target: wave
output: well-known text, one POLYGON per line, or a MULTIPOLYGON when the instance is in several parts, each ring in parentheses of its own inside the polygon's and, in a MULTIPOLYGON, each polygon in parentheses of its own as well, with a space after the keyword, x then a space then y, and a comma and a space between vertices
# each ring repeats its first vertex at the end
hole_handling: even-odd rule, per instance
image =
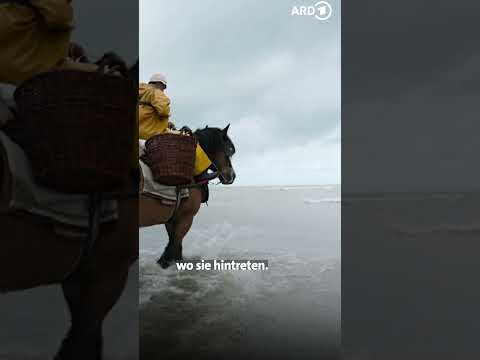
POLYGON ((410 235, 415 235, 437 233, 472 233, 472 234, 480 232, 480 224, 439 224, 439 225, 420 227, 411 226, 411 227, 403 225, 397 226, 394 227, 394 230, 401 234, 410 235))
POLYGON ((337 198, 333 198, 315 199, 304 199, 304 203, 310 205, 324 203, 339 203, 341 202, 341 198, 339 197, 337 198))
MULTIPOLYGON (((306 288, 325 287, 307 285, 310 283, 321 284, 324 277, 332 277, 332 272, 340 269, 338 258, 317 258, 311 255, 301 255, 278 249, 261 251, 249 249, 242 240, 256 238, 263 235, 261 231, 250 226, 235 226, 227 221, 213 225, 195 228, 190 231, 184 251, 185 260, 216 259, 267 259, 269 263, 269 270, 263 272, 235 271, 179 271, 173 266, 165 270, 160 268, 156 263, 167 240, 165 231, 160 228, 144 230, 141 235, 139 288, 141 306, 147 306, 151 301, 164 307, 172 307, 165 299, 174 298, 184 302, 197 301, 201 299, 215 298, 219 296, 241 302, 253 297, 261 296, 266 293, 274 294, 278 292, 289 291, 299 283, 306 284, 306 288)), ((339 197, 330 199, 319 199, 323 202, 340 202, 339 197)), ((316 199, 306 199, 311 200, 315 203, 316 199)))
MULTIPOLYGON (((340 263, 339 259, 310 258, 289 254, 259 253, 251 253, 245 252, 239 255, 237 250, 225 250, 215 258, 220 259, 269 259, 269 270, 264 272, 236 271, 178 271, 175 266, 162 270, 154 261, 161 254, 141 256, 140 265, 140 305, 144 306, 153 301, 157 304, 161 302, 166 307, 172 307, 166 299, 182 299, 181 302, 195 303, 201 300, 202 302, 219 296, 223 299, 234 299, 240 303, 256 297, 272 296, 279 293, 291 292, 300 284, 309 288, 325 288, 317 285, 323 282, 323 277, 331 277, 330 272, 340 272, 340 263)), ((205 257, 186 257, 186 260, 198 260, 205 257)))
POLYGON ((454 201, 461 200, 465 198, 465 194, 455 193, 433 193, 429 194, 385 194, 366 196, 344 196, 343 198, 346 203, 358 202, 371 201, 401 201, 424 200, 441 200, 454 201))
POLYGON ((303 186, 294 186, 276 187, 272 187, 269 189, 276 190, 284 191, 301 190, 316 190, 333 191, 340 188, 340 185, 307 185, 303 186))

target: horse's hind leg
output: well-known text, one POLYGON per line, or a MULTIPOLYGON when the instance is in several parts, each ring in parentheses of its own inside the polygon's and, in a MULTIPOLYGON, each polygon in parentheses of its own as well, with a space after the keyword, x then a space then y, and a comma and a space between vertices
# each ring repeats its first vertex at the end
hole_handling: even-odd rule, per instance
POLYGON ((166 268, 170 266, 174 261, 182 260, 182 248, 181 241, 175 240, 177 239, 175 229, 176 226, 174 221, 167 223, 166 222, 165 226, 169 239, 167 246, 166 246, 162 255, 157 262, 162 268, 166 268))
POLYGON ((70 312, 71 320, 71 326, 65 339, 63 341, 61 347, 54 360, 71 360, 88 356, 93 359, 100 360, 102 355, 102 340, 101 325, 95 324, 91 321, 91 316, 85 316, 88 311, 85 305, 86 290, 88 285, 88 272, 79 269, 62 283, 62 290, 70 312))
POLYGON ((119 262, 113 253, 110 261, 106 259, 97 260, 91 267, 80 269, 66 280, 62 285, 65 298, 68 304, 71 315, 71 327, 55 360, 102 360, 102 329, 103 321, 122 293, 127 279, 130 262, 119 262))
POLYGON ((182 241, 192 226, 193 220, 199 209, 201 204, 201 192, 196 189, 192 189, 189 199, 183 202, 179 208, 175 217, 171 223, 165 224, 169 238, 168 244, 159 260, 157 262, 162 268, 166 268, 170 266, 174 260, 182 260, 182 241))

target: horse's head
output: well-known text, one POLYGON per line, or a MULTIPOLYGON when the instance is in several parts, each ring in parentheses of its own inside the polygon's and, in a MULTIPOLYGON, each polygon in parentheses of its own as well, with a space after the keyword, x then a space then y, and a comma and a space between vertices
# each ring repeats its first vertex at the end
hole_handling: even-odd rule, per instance
POLYGON ((228 130, 230 125, 229 125, 223 129, 206 127, 206 128, 195 131, 194 135, 212 163, 212 169, 218 172, 221 183, 228 185, 233 183, 236 177, 236 175, 232 165, 231 159, 235 152, 235 147, 228 135, 228 130))

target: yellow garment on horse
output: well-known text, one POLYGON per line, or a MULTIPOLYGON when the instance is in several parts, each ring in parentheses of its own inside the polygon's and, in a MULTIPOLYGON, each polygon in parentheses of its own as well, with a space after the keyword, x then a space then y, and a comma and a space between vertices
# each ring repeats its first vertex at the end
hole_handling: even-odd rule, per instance
POLYGON ((64 67, 73 26, 73 10, 69 0, 31 0, 29 6, 12 3, 0 3, 0 82, 18 85, 25 80, 38 74, 55 68, 64 67))
POLYGON ((153 136, 165 132, 168 127, 168 123, 170 115, 170 100, 164 92, 151 85, 145 84, 139 84, 139 138, 146 140, 153 136))
POLYGON ((210 167, 212 163, 205 152, 199 144, 197 144, 196 151, 195 167, 194 172, 194 176, 198 176, 199 175, 205 171, 210 167))

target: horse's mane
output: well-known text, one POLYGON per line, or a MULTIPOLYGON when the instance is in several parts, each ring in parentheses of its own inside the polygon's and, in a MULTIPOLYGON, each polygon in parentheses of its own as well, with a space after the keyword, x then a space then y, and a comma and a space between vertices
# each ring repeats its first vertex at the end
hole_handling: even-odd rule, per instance
POLYGON ((194 133, 194 135, 197 140, 202 148, 209 156, 214 154, 219 151, 223 150, 222 130, 218 128, 209 128, 208 126, 202 129, 197 129, 194 133))

